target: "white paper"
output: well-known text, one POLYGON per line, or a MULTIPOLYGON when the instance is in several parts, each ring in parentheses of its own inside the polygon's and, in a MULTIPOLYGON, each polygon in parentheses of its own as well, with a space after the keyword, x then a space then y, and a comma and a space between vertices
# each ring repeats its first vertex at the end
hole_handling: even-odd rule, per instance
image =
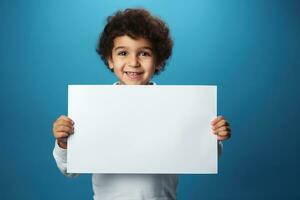
POLYGON ((210 122, 216 117, 217 86, 194 86, 138 85, 69 85, 68 92, 68 115, 75 123, 75 133, 68 140, 67 171, 73 173, 124 173, 165 174, 200 174, 217 173, 217 137, 211 133, 210 122))

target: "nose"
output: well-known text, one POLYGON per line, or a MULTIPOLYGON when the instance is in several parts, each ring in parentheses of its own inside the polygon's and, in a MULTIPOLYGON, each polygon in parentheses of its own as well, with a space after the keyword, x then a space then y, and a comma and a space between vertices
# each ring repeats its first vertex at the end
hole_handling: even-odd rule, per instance
POLYGON ((129 58, 128 65, 131 67, 139 67, 140 65, 139 61, 137 56, 133 55, 129 58))

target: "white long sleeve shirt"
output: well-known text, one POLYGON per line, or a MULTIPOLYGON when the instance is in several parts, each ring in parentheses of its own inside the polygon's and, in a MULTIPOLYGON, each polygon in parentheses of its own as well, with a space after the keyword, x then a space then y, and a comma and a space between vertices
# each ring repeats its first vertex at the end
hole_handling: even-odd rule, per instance
MULTIPOLYGON (((178 176, 171 174, 92 174, 92 182, 94 194, 94 200, 172 200, 176 199, 176 190, 178 182, 178 176)), ((58 146, 56 141, 53 153, 56 162, 59 169, 65 176, 70 177, 75 177, 80 174, 67 173, 67 149, 63 149, 58 146)))

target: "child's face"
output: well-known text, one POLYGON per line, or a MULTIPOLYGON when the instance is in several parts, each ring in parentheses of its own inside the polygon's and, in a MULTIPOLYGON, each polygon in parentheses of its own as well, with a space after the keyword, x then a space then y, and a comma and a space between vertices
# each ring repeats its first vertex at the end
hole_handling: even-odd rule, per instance
POLYGON ((148 84, 153 75, 155 71, 155 56, 152 47, 151 43, 147 40, 143 38, 133 39, 125 34, 124 36, 120 36, 115 38, 114 42, 114 46, 112 50, 112 57, 108 60, 109 68, 114 70, 115 75, 119 78, 120 84, 131 85, 144 85, 148 84))

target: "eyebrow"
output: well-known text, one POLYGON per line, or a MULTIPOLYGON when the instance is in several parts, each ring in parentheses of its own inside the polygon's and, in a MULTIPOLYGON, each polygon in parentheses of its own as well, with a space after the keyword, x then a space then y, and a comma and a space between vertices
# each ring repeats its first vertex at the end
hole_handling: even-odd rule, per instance
MULTIPOLYGON (((115 48, 114 47, 114 51, 118 50, 119 49, 127 49, 127 47, 125 46, 119 46, 115 48)), ((154 50, 150 47, 146 46, 138 49, 147 49, 151 51, 152 51, 154 50)))

